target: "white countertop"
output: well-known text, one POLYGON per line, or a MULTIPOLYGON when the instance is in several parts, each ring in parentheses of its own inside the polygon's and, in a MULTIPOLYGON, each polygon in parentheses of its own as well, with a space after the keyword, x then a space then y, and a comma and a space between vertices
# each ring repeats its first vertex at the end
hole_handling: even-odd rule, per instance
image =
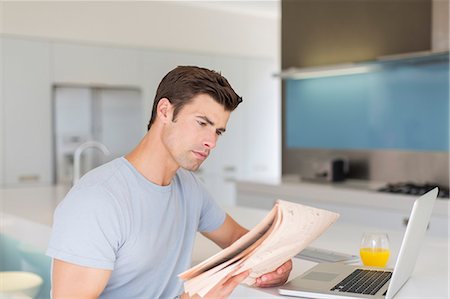
MULTIPOLYGON (((279 181, 275 180, 261 181, 236 181, 237 192, 247 192, 257 194, 269 194, 275 196, 282 196, 302 198, 306 198, 311 201, 319 202, 336 203, 343 205, 382 209, 388 209, 392 211, 396 211, 409 212, 417 196, 379 192, 375 190, 384 185, 383 183, 358 180, 350 180, 340 183, 317 183, 305 181, 301 181, 298 176, 288 176, 279 181)), ((450 215, 450 200, 446 199, 437 199, 432 215, 447 217, 450 215)))
MULTIPOLYGON (((64 187, 35 187, 16 189, 0 189, 0 228, 3 233, 10 234, 20 240, 25 240, 44 250, 48 242, 54 209, 68 190, 64 187)), ((449 298, 449 291, 448 287, 450 262, 449 249, 450 245, 448 236, 443 238, 428 235, 424 244, 412 276, 405 286, 401 289, 396 298, 449 298)), ((317 240, 311 245, 315 246, 353 254, 357 254, 361 236, 364 231, 373 231, 379 229, 375 227, 362 226, 357 223, 351 223, 338 221, 317 240)), ((241 207, 226 207, 225 209, 239 222, 250 229, 266 215, 267 211, 258 209, 241 207)), ((262 289, 239 286, 230 298, 288 298, 277 294, 276 289, 262 289)), ((195 247, 193 260, 198 261, 202 260, 217 252, 218 248, 199 234, 195 247)), ((401 243, 403 231, 395 230, 388 231, 384 230, 388 233, 390 238, 392 256, 388 266, 392 266, 401 243)), ((295 277, 312 267, 314 263, 294 258, 294 268, 291 274, 291 278, 295 277)))

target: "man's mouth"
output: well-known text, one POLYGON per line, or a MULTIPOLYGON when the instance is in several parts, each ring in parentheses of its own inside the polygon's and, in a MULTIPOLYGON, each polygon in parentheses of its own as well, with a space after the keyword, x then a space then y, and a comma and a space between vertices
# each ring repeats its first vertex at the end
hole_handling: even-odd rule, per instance
POLYGON ((208 153, 206 152, 193 151, 194 155, 199 159, 201 160, 205 160, 208 156, 208 153))

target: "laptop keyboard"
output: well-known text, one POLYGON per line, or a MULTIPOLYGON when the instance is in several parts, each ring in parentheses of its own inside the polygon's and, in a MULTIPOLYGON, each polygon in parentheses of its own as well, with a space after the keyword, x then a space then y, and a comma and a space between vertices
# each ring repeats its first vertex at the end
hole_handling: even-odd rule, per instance
POLYGON ((331 289, 331 291, 346 292, 352 293, 367 294, 373 295, 377 293, 381 288, 392 276, 392 272, 387 271, 369 270, 357 269, 344 279, 331 289))

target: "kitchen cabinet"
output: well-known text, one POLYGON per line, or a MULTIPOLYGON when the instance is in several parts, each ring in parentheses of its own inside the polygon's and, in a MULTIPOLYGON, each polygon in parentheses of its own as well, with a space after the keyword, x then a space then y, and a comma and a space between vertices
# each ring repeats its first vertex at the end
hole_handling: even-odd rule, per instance
POLYGON ((3 184, 4 170, 4 121, 3 123, 4 115, 4 105, 3 84, 4 86, 3 81, 4 76, 3 72, 4 68, 3 45, 3 39, 0 38, 0 186, 3 184))
POLYGON ((2 94, 3 108, 2 122, 4 127, 2 137, 4 159, 3 164, 4 177, 2 181, 6 184, 33 183, 52 183, 51 164, 52 153, 51 100, 51 47, 48 42, 33 40, 26 40, 11 38, 2 38, 3 78, 2 94))
POLYGON ((272 179, 281 177, 281 101, 280 82, 272 76, 277 70, 277 63, 273 60, 247 59, 245 65, 245 75, 247 105, 245 107, 243 113, 243 127, 245 134, 243 138, 244 142, 244 169, 243 177, 255 179, 272 179))
POLYGON ((138 51, 133 49, 129 49, 117 47, 84 45, 71 43, 64 43, 58 42, 52 44, 52 56, 53 78, 54 82, 59 83, 66 83, 88 85, 115 85, 136 86, 141 82, 140 77, 140 68, 138 51))
POLYGON ((8 133, 0 139, 5 159, 0 162, 5 175, 2 181, 5 185, 26 183, 31 181, 47 184, 53 183, 54 162, 53 151, 52 102, 53 92, 59 87, 71 88, 100 88, 104 87, 137 89, 141 91, 143 120, 140 125, 145 133, 157 87, 162 77, 169 71, 179 65, 196 65, 221 71, 245 101, 232 113, 226 132, 219 140, 216 149, 202 167, 200 175, 213 195, 225 204, 233 204, 235 200, 234 180, 246 178, 276 177, 280 174, 279 129, 279 80, 271 75, 278 71, 276 61, 271 58, 256 58, 146 49, 123 48, 110 46, 86 45, 73 43, 13 38, 4 38, 2 50, 4 95, 2 99, 6 104, 0 108, 5 118, 3 131, 8 133))
POLYGON ((282 47, 282 70, 291 67, 310 67, 372 60, 379 56, 431 50, 431 14, 432 10, 431 1, 416 0, 404 1, 325 1, 305 0, 301 1, 289 0, 281 0, 282 25, 281 43, 282 47))
POLYGON ((54 90, 54 146, 55 180, 56 184, 71 184, 74 178, 74 154, 77 148, 88 141, 94 140, 100 142, 109 150, 108 156, 97 149, 91 148, 84 150, 80 163, 80 171, 81 175, 92 169, 113 159, 127 154, 138 144, 145 132, 144 127, 142 96, 139 89, 71 87, 57 86, 54 90))
POLYGON ((432 51, 449 51, 449 4, 449 0, 432 0, 432 51))

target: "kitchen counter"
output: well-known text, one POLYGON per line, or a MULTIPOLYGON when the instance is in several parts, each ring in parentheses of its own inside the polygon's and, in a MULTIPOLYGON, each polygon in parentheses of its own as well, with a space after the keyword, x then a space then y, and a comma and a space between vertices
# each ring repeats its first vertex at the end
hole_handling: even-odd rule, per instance
MULTIPOLYGON (((0 228, 2 233, 9 235, 20 241, 25 241, 44 251, 50 235, 53 212, 56 206, 62 199, 67 191, 67 187, 60 186, 56 187, 41 187, 14 189, 0 189, 0 228)), ((428 235, 421 252, 414 272, 410 280, 401 290, 396 298, 448 298, 449 294, 448 286, 449 276, 449 240, 448 233, 446 237, 428 235)), ((340 220, 311 245, 318 247, 326 248, 357 255, 361 236, 364 231, 379 230, 379 227, 361 224, 357 222, 344 221, 340 220)), ((266 215, 267 210, 263 209, 233 206, 225 208, 236 220, 250 229, 266 215)), ((277 295, 276 288, 266 289, 252 288, 244 286, 239 286, 230 298, 290 298, 277 295)), ((195 246, 193 258, 194 263, 200 261, 219 251, 218 247, 199 234, 195 246)), ((403 231, 395 229, 382 229, 390 235, 392 257, 388 265, 392 267, 401 242, 403 231)), ((291 274, 290 280, 312 267, 314 263, 294 258, 294 268, 291 274)))
MULTIPOLYGON (((238 192, 243 192, 262 193, 276 195, 284 195, 296 197, 308 198, 311 200, 322 202, 332 202, 347 205, 356 205, 369 208, 377 208, 401 211, 409 211, 413 203, 417 196, 391 193, 377 192, 376 190, 385 185, 384 183, 359 180, 350 180, 340 183, 335 183, 302 181, 299 177, 293 176, 286 176, 280 182, 275 180, 269 181, 237 181, 236 184, 238 192)), ((449 199, 438 199, 432 215, 449 216, 449 199)))
MULTIPOLYGON (((237 205, 242 206, 269 209, 277 198, 333 210, 340 213, 343 221, 355 222, 391 228, 401 229, 407 220, 416 196, 380 192, 374 191, 382 186, 382 183, 355 180, 351 180, 341 183, 318 183, 301 181, 298 177, 284 177, 281 181, 236 181, 237 205)), ((437 199, 433 212, 430 227, 430 234, 448 235, 448 229, 450 210, 450 201, 446 199, 437 199)))

